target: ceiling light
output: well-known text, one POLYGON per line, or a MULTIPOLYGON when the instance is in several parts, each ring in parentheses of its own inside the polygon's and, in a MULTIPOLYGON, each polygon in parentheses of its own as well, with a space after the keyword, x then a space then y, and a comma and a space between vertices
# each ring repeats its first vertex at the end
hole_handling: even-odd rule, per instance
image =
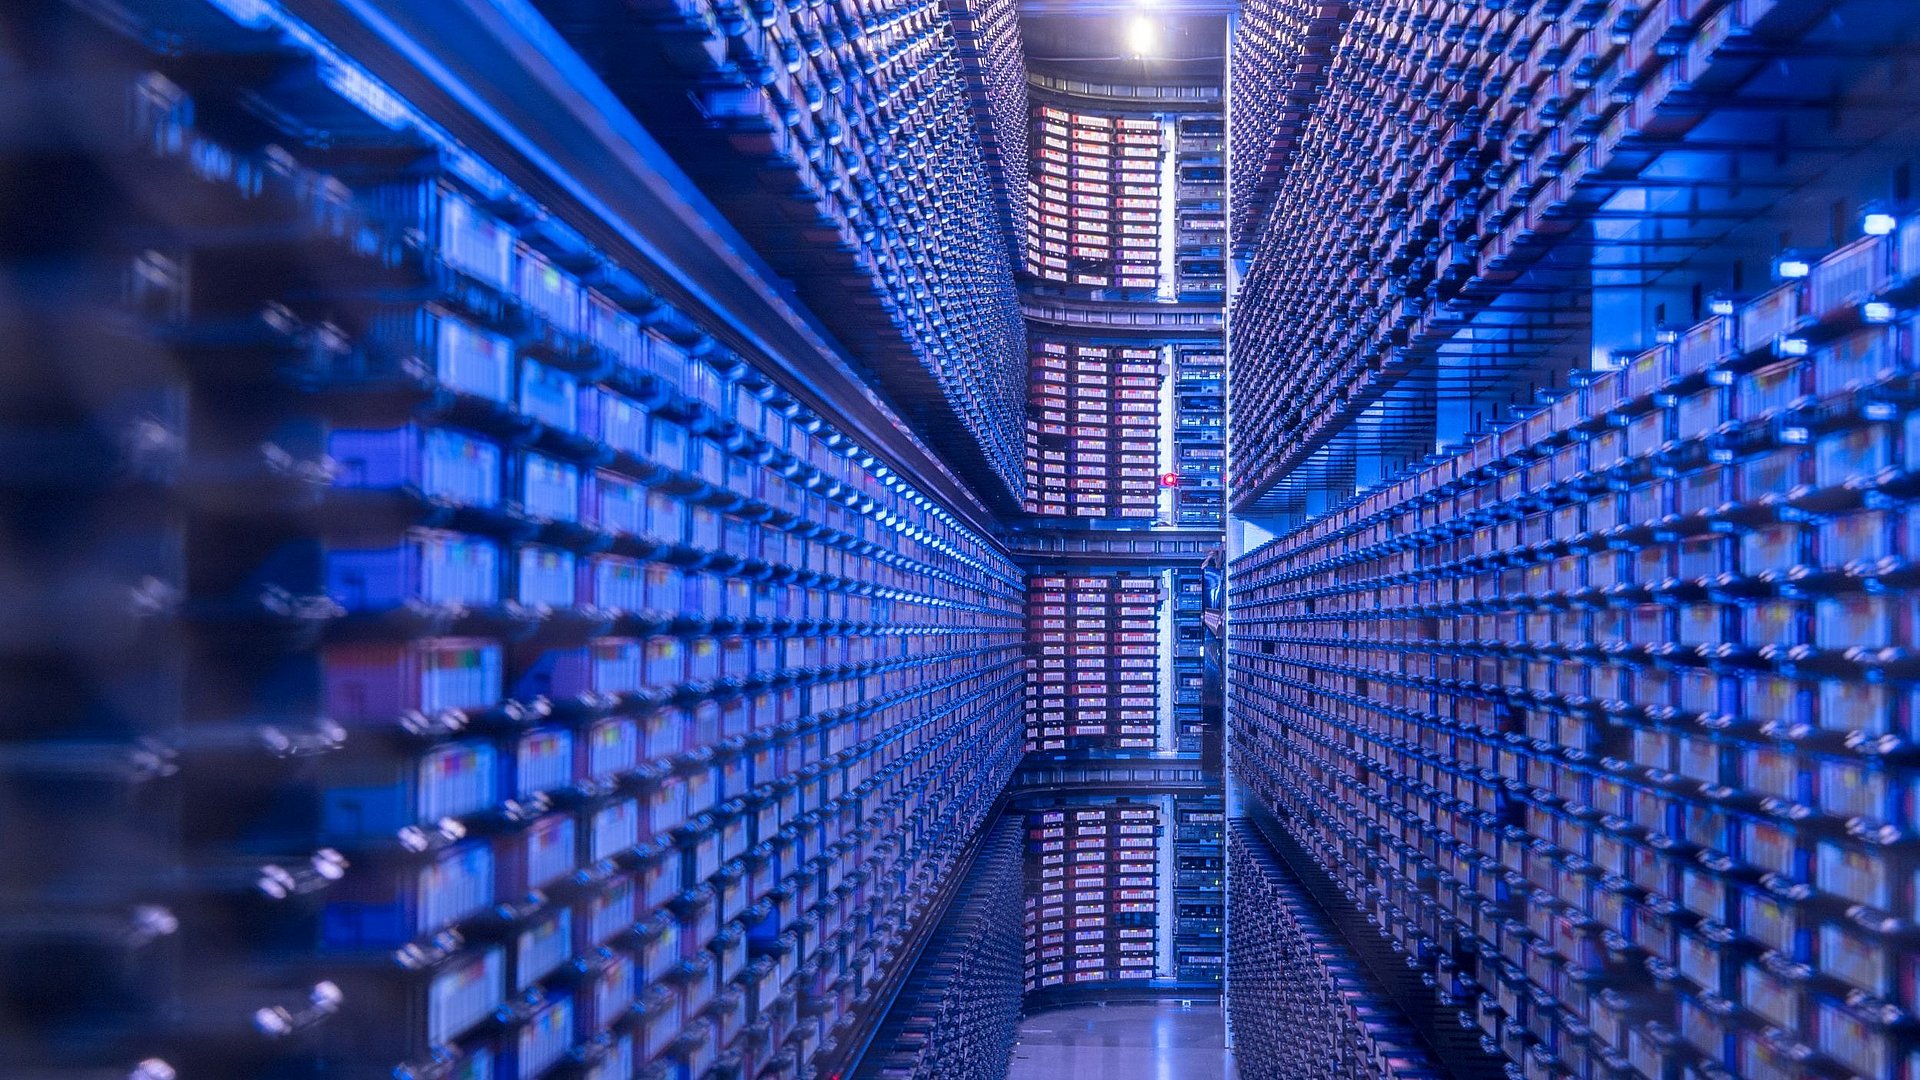
POLYGON ((1129 52, 1136 57, 1148 57, 1154 52, 1158 42, 1158 30, 1153 21, 1144 16, 1135 16, 1127 23, 1126 40, 1129 52))

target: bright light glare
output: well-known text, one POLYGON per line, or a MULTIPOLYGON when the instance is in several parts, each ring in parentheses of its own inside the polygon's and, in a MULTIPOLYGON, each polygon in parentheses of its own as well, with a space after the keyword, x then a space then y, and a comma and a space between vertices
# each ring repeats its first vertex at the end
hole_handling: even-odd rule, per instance
POLYGON ((1128 50, 1135 56, 1144 57, 1151 55, 1156 49, 1158 33, 1153 21, 1143 16, 1135 16, 1129 21, 1126 36, 1128 50))

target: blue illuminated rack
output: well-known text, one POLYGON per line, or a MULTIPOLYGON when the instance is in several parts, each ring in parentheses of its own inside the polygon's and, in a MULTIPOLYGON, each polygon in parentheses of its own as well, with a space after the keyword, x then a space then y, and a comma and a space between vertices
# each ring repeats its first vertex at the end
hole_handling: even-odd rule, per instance
MULTIPOLYGON (((656 261, 701 215, 660 164, 620 197, 655 201, 657 217, 623 217, 557 160, 585 130, 557 112, 533 132, 482 100, 518 79, 592 99, 592 85, 538 82, 560 40, 513 7, 392 12, 433 21, 434 65, 404 28, 324 3, 215 5, 182 0, 112 22, 58 2, 7 15, 7 28, 76 67, 8 72, 27 121, 0 149, 55 233, 7 227, 6 267, 51 291, 8 312, 36 364, 7 413, 6 512, 41 544, 82 545, 41 590, 45 631, 7 644, 7 687, 60 687, 10 739, 10 757, 47 805, 14 830, 43 869, 10 879, 9 989, 36 999, 41 1016, 0 1062, 10 1076, 81 1067, 123 1075, 514 1077, 812 1076, 878 1022, 868 998, 901 976, 913 931, 977 836, 1020 754, 1021 577, 969 518, 979 507, 769 287, 706 232, 700 259, 656 261), (449 70, 498 61, 481 91, 449 70)), ((526 86, 501 109, 552 101, 526 86)))
POLYGON ((1227 992, 1236 1057, 1276 1074, 1312 1080, 1404 1080, 1496 1074, 1446 1062, 1389 995, 1306 885, 1285 862, 1259 828, 1247 819, 1236 819, 1225 826, 1227 851, 1233 862, 1230 885, 1233 949, 1226 962, 1227 992))
MULTIPOLYGON (((1520 402, 1592 362, 1578 341, 1597 328, 1601 353, 1645 341, 1642 321, 1684 323, 1699 314, 1683 283, 1704 279, 1707 290, 1750 291, 1731 265, 1744 258, 1752 282, 1778 242, 1759 223, 1776 216, 1783 228, 1837 243, 1820 190, 1857 201, 1889 195, 1827 173, 1898 126, 1899 108, 1837 106, 1838 126, 1814 122, 1808 100, 1871 99, 1874 60, 1910 49, 1910 10, 1881 0, 1684 0, 1466 5, 1397 0, 1350 9, 1332 33, 1340 5, 1268 5, 1240 55, 1238 137, 1275 130, 1278 176, 1260 170, 1257 145, 1236 160, 1236 180, 1272 193, 1265 220, 1243 222, 1236 243, 1251 243, 1234 313, 1235 507, 1246 513, 1297 513, 1322 476, 1353 475, 1352 456, 1386 458, 1389 471, 1432 450, 1433 410, 1497 396, 1520 402), (1303 121, 1268 128, 1259 118, 1309 85, 1303 121), (1615 310, 1639 289, 1672 314, 1615 310), (1863 51, 1855 26, 1887 28, 1863 51)), ((1465 434, 1441 417, 1442 444, 1465 434)), ((1383 476, 1370 463, 1361 467, 1362 485, 1383 476)))
POLYGON ((1025 181, 1024 132, 1008 127, 1023 108, 1024 84, 1009 75, 1019 64, 1017 25, 1006 4, 911 2, 868 4, 546 3, 541 7, 624 103, 676 156, 770 265, 787 278, 826 324, 906 407, 915 424, 955 460, 998 480, 985 493, 1001 505, 1016 505, 1020 496, 1025 347, 1008 244, 1019 196, 1007 186, 1025 181))
POLYGON ((1494 432, 1245 556, 1234 567, 1235 770, 1407 956, 1508 1057, 1548 1076, 1756 1075, 1777 1067, 1817 1077, 1911 1076, 1920 1063, 1914 1024, 1915 785, 1912 640, 1920 607, 1910 566, 1916 469, 1913 320, 1920 219, 1869 214, 1866 235, 1818 259, 1785 257, 1782 285, 1677 332, 1494 432))
POLYGON ((998 1080, 1006 1075, 1013 1052, 1022 999, 1022 899, 1025 885, 1020 818, 1011 815, 1002 817, 988 835, 951 909, 942 919, 925 951, 854 1075, 857 1080, 936 1080, 998 1080))

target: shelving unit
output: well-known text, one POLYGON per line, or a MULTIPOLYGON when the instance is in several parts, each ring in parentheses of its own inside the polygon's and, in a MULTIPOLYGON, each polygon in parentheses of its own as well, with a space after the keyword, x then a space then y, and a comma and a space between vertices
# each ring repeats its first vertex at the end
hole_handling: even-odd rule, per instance
POLYGON ((1161 584, 1157 576, 1077 576, 1032 576, 1028 580, 1027 750, 1156 748, 1160 711, 1159 675, 1161 584))
POLYGON ((1025 812, 1029 888, 1026 900, 1027 969, 1026 986, 1028 992, 1078 984, 1150 981, 1156 976, 1162 894, 1159 851, 1165 824, 1160 800, 1081 800, 1025 812))
MULTIPOLYGON (((874 1022, 867 1001, 909 958, 906 945, 991 812, 1019 757, 1023 581, 998 546, 901 474, 912 440, 893 428, 887 459, 796 397, 800 358, 746 349, 742 325, 680 301, 687 278, 592 239, 668 225, 595 215, 588 200, 546 205, 526 185, 525 146, 562 129, 469 145, 448 132, 477 121, 420 82, 417 105, 288 8, 155 4, 113 22, 51 2, 5 18, 50 66, 9 69, 5 87, 27 112, 0 152, 48 230, 5 229, 6 266, 48 293, 5 314, 21 363, 6 412, 8 518, 49 552, 83 534, 91 545, 26 592, 48 618, 6 645, 9 686, 57 687, 10 736, 11 754, 49 809, 18 821, 20 924, 43 927, 6 954, 7 988, 43 1012, 0 1056, 12 1074, 507 1077, 803 1076, 874 1022), (72 944, 58 964, 24 962, 50 942, 72 944)), ((394 70, 336 7, 299 5, 394 70)), ((855 382, 818 381, 859 416, 881 411, 855 382)), ((490 24, 452 7, 440 13, 482 54, 490 24)))
POLYGON ((1914 629, 1904 519, 1914 469, 1912 280, 1920 259, 1920 219, 1871 217, 1867 235, 1818 259, 1783 258, 1784 284, 1689 327, 1494 432, 1251 553, 1235 564, 1233 737, 1240 775, 1267 805, 1297 816, 1296 836, 1379 924, 1506 1056, 1546 1075, 1695 1075, 1903 1076, 1920 1066, 1920 1050, 1905 1023, 1915 975, 1907 925, 1914 898, 1909 640, 1914 629))
POLYGON ((1171 928, 1174 957, 1173 977, 1182 984, 1217 984, 1222 981, 1226 959, 1226 917, 1225 912, 1226 850, 1223 843, 1224 816, 1223 799, 1219 794, 1176 795, 1173 800, 1173 842, 1175 873, 1172 893, 1171 928))
POLYGON ((1035 107, 1028 207, 1027 272, 1039 280, 1121 298, 1142 295, 1150 299, 1159 287, 1163 137, 1160 120, 1152 116, 1118 116, 1076 112, 1048 105, 1035 107))
POLYGON ((1179 345, 1174 347, 1174 389, 1176 408, 1173 440, 1176 481, 1174 517, 1181 527, 1218 528, 1223 521, 1226 465, 1225 350, 1216 345, 1179 345))
POLYGON ((1231 66, 1233 139, 1229 151, 1232 174, 1231 207, 1227 219, 1234 251, 1244 254, 1258 250, 1260 235, 1272 214, 1273 201, 1324 88, 1335 39, 1354 6, 1345 0, 1245 0, 1235 24, 1231 66))
POLYGON ((1019 816, 1008 815, 996 822, 963 888, 875 1039, 876 1052, 864 1057, 854 1080, 901 1078, 999 1080, 1007 1074, 1021 1012, 1024 956, 1024 837, 1019 816))
POLYGON ((1232 860, 1233 950, 1227 966, 1231 1023, 1237 1057, 1310 1080, 1358 1078, 1395 1078, 1440 1074, 1441 1067, 1417 1031, 1388 1004, 1383 993, 1291 870, 1276 856, 1258 829, 1245 820, 1235 820, 1226 830, 1232 860))
POLYGON ((1205 670, 1204 579, 1200 568, 1175 569, 1171 575, 1173 598, 1173 640, 1166 645, 1171 648, 1172 692, 1172 709, 1177 751, 1196 754, 1202 753, 1210 723, 1204 709, 1207 675, 1205 670))
POLYGON ((729 2, 693 4, 549 0, 540 8, 625 106, 659 137, 767 262, 793 283, 806 303, 892 394, 924 416, 919 429, 950 458, 998 481, 983 493, 1005 509, 1020 501, 1025 337, 1017 306, 1008 240, 1022 215, 1025 133, 1003 125, 1025 122, 1017 18, 1002 0, 980 2, 740 6, 729 2))
POLYGON ((1028 233, 1025 195, 1029 181, 1029 108, 1018 8, 1012 0, 946 0, 944 5, 954 36, 961 65, 969 74, 967 85, 982 153, 999 202, 1003 205, 1010 266, 1020 261, 1028 233))
POLYGON ((1028 433, 1027 513, 1042 516, 1080 518, 1156 520, 1160 507, 1159 463, 1162 390, 1167 373, 1160 348, 1041 340, 1034 342, 1028 433))
POLYGON ((1171 120, 1174 136, 1174 202, 1175 296, 1182 302, 1223 304, 1225 299, 1227 250, 1225 120, 1218 114, 1176 116, 1171 120))
MULTIPOLYGON (((1336 39, 1323 34, 1325 8, 1295 6, 1263 15, 1266 59, 1246 58, 1247 109, 1290 93, 1322 55, 1327 72, 1277 180, 1267 221, 1247 223, 1243 237, 1261 236, 1244 275, 1234 313, 1236 508, 1245 513, 1299 513, 1322 477, 1353 476, 1352 457, 1387 459, 1387 472, 1465 434, 1444 418, 1460 401, 1485 424, 1507 401, 1524 402, 1614 349, 1633 350, 1650 338, 1651 322, 1685 323, 1705 312, 1686 293, 1696 281, 1706 291, 1749 292, 1783 227, 1810 233, 1825 223, 1825 201, 1796 202, 1798 190, 1867 199, 1826 174, 1900 125, 1900 108, 1884 108, 1871 49, 1861 52, 1852 26, 1888 26, 1876 55, 1897 52, 1911 28, 1895 5, 1807 0, 1469 6, 1400 1, 1348 12, 1336 39), (1657 295, 1672 316, 1617 311, 1635 295, 1657 295), (1834 124, 1811 119, 1819 107, 1833 112, 1834 124)), ((1253 184, 1251 163, 1235 174, 1253 184)))

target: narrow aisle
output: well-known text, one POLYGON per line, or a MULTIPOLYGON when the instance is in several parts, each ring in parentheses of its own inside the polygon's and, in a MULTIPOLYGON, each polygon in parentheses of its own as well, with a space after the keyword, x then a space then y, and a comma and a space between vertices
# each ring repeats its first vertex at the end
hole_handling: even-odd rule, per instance
POLYGON ((1007 1080, 1235 1080, 1231 1053, 1225 1048, 1223 1012, 1216 1003, 1183 1007, 1176 1001, 1151 1004, 1076 1007, 1043 1012, 1022 1021, 1007 1080))

